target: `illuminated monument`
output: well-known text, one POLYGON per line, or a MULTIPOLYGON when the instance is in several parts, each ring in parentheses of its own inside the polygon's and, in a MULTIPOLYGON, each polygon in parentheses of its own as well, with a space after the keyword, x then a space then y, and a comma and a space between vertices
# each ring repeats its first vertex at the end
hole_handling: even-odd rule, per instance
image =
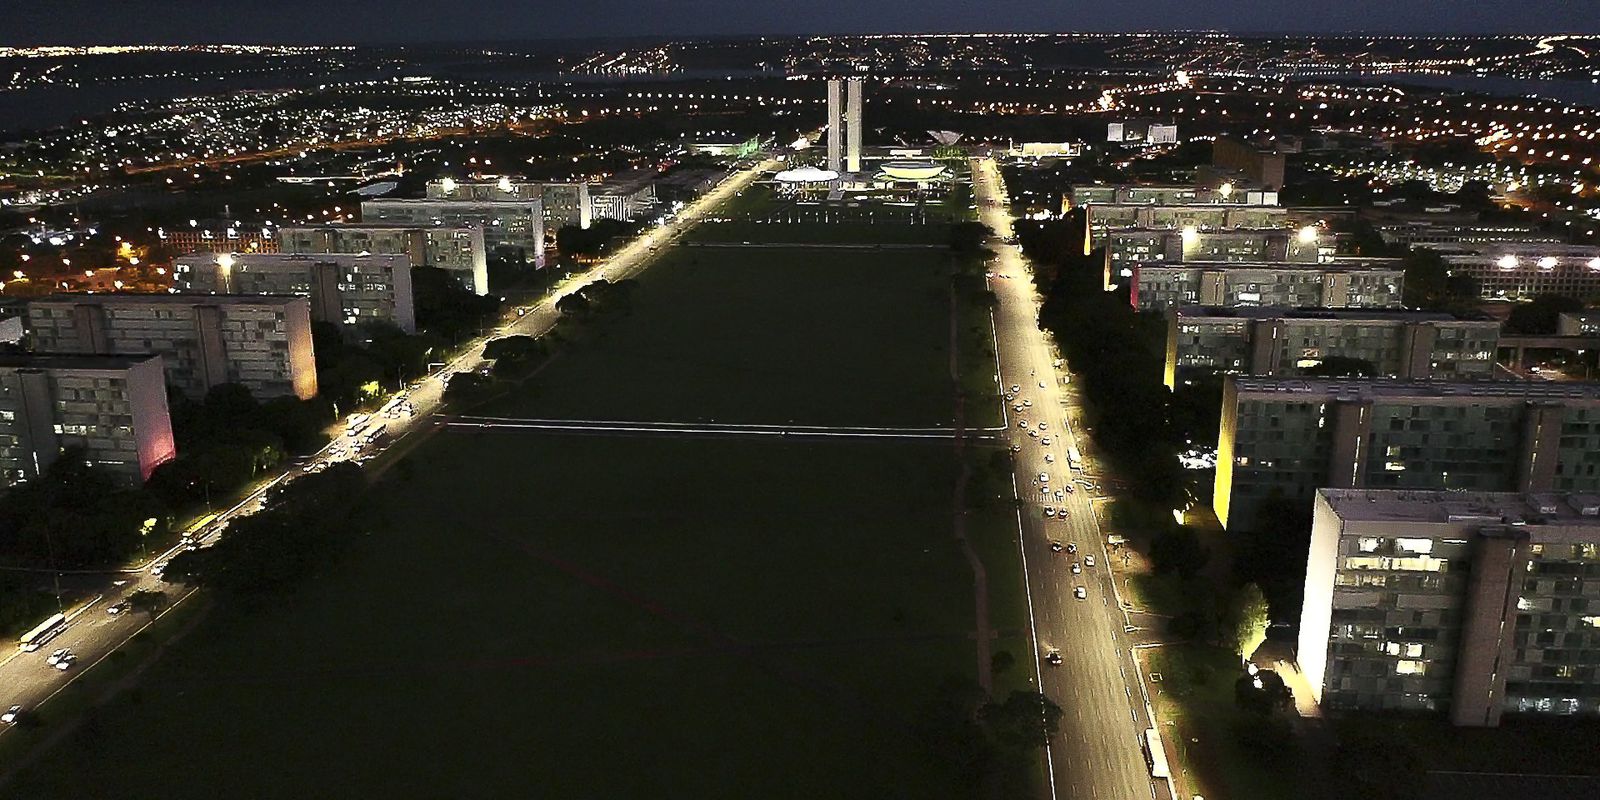
POLYGON ((846 92, 845 81, 840 79, 829 79, 827 84, 828 130, 827 137, 828 169, 837 172, 860 172, 861 163, 862 79, 852 78, 848 82, 846 102, 841 103, 841 95, 846 92))

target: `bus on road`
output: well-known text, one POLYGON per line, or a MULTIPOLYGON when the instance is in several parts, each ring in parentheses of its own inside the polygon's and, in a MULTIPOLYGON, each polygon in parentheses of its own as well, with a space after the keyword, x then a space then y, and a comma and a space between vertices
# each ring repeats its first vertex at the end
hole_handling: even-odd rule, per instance
POLYGON ((26 652, 36 651, 63 632, 67 626, 67 618, 59 613, 54 615, 20 638, 20 649, 26 652))
POLYGON ((1152 778, 1170 778, 1170 771, 1160 736, 1155 727, 1145 730, 1145 745, 1143 749, 1152 778))
POLYGON ((1082 464, 1080 452, 1075 444, 1071 444, 1068 448, 1068 455, 1069 469, 1082 472, 1082 464))

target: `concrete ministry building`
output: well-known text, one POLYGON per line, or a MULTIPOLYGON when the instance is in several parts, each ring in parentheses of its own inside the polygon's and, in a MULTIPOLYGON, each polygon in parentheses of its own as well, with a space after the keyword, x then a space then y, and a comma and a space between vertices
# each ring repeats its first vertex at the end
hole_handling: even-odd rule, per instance
POLYGON ((344 224, 340 223, 314 227, 284 227, 277 232, 282 252, 293 254, 356 254, 405 255, 413 266, 436 267, 450 272, 468 289, 481 296, 488 294, 487 251, 483 228, 474 225, 430 226, 426 227, 403 224, 366 223, 344 224))
POLYGON ((1529 300, 1540 294, 1555 293, 1583 299, 1600 297, 1600 246, 1502 242, 1473 246, 1467 249, 1442 250, 1442 255, 1451 272, 1468 274, 1480 284, 1480 296, 1486 299, 1529 300))
POLYGON ((1397 260, 1373 259, 1369 260, 1339 259, 1329 263, 1262 263, 1199 261, 1171 264, 1145 262, 1132 265, 1130 304, 1137 309, 1159 311, 1186 304, 1230 308, 1235 307, 1266 306, 1302 308, 1400 308, 1403 301, 1404 269, 1397 260))
POLYGON ((589 181, 537 181, 515 180, 505 176, 495 178, 463 180, 444 178, 428 182, 425 191, 426 198, 433 200, 512 201, 539 200, 543 207, 547 233, 553 233, 561 227, 571 225, 588 228, 593 218, 589 181))
POLYGON ((1231 186, 1226 190, 1190 184, 1086 184, 1073 186, 1070 197, 1072 207, 1081 207, 1093 204, 1122 205, 1132 204, 1166 206, 1171 205, 1278 205, 1278 194, 1274 192, 1233 191, 1231 186))
POLYGON ((1321 489, 1315 500, 1297 659, 1317 700, 1328 709, 1441 711, 1461 726, 1495 726, 1505 712, 1589 716, 1600 713, 1600 498, 1592 494, 1321 489))
POLYGON ((37 352, 136 355, 160 355, 168 383, 192 397, 201 398, 211 387, 228 383, 242 384, 260 399, 289 395, 308 400, 318 394, 308 299, 296 296, 136 294, 72 294, 30 301, 27 314, 34 348, 37 352))
POLYGON ((176 449, 170 423, 162 361, 160 356, 119 356, 35 354, 0 354, 0 474, 6 487, 39 477, 69 446, 82 448, 89 463, 110 471, 132 485, 144 481, 158 465, 176 456, 176 449))
POLYGON ((1492 377, 1500 322, 1484 317, 1465 319, 1450 314, 1379 309, 1342 310, 1184 306, 1169 310, 1165 380, 1169 389, 1193 374, 1220 373, 1292 377, 1333 357, 1357 359, 1370 363, 1377 377, 1429 379, 1479 379, 1492 377))
POLYGON ((1213 505, 1220 521, 1231 530, 1255 528, 1266 503, 1276 497, 1309 508, 1314 493, 1321 488, 1455 489, 1480 491, 1563 492, 1600 492, 1600 384, 1486 381, 1465 383, 1409 380, 1259 378, 1229 376, 1224 383, 1213 505))
POLYGON ((1106 231, 1103 241, 1106 249, 1105 278, 1107 289, 1114 288, 1117 282, 1132 278, 1138 266, 1153 263, 1225 262, 1240 263, 1279 262, 1316 264, 1334 262, 1339 236, 1310 226, 1298 230, 1286 228, 1202 230, 1191 227, 1181 229, 1161 228, 1125 228, 1106 231))
POLYGON ((194 254, 174 260, 174 279, 185 292, 214 294, 295 295, 309 297, 311 320, 351 326, 371 321, 392 323, 409 334, 416 330, 409 259, 405 255, 295 254, 194 254))
POLYGON ((424 199, 383 199, 363 201, 361 205, 362 222, 395 223, 414 226, 476 226, 483 230, 486 246, 491 250, 543 266, 546 226, 542 201, 537 198, 515 200, 446 200, 424 199))

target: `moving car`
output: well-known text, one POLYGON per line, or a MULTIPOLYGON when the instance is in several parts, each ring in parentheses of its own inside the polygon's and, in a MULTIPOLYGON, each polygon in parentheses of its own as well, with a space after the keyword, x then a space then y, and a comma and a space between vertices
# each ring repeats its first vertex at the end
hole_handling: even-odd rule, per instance
POLYGON ((1053 454, 1047 453, 1043 456, 1046 463, 1054 463, 1054 459, 1053 454))
POLYGON ((1050 549, 1054 552, 1061 552, 1063 548, 1061 543, 1057 541, 1052 540, 1050 543, 1050 549))
POLYGON ((1081 586, 1075 588, 1074 595, 1078 600, 1085 600, 1087 596, 1086 588, 1081 586))
POLYGON ((1095 564, 1094 556, 1090 555, 1085 555, 1084 562, 1085 566, 1089 567, 1093 567, 1095 564))
POLYGON ((1050 506, 1045 506, 1043 509, 1044 517, 1054 517, 1056 512, 1054 508, 1050 506))
POLYGON ((1076 554, 1078 550, 1076 544, 1067 544, 1067 551, 1072 554, 1076 554))
POLYGON ((1028 429, 1028 424, 1026 420, 1018 420, 1018 427, 1021 429, 1028 429))
POLYGON ((47 665, 54 666, 69 655, 69 651, 63 647, 52 652, 46 659, 47 665))
POLYGON ((54 667, 60 671, 66 671, 76 660, 76 656, 70 652, 54 663, 54 667))
POLYGON ((118 615, 128 610, 130 606, 127 600, 123 600, 108 606, 106 610, 109 615, 118 615))
POLYGON ((1073 562, 1071 565, 1070 570, 1072 574, 1080 574, 1082 570, 1081 566, 1079 562, 1073 562))
POLYGON ((1041 431, 1047 430, 1047 422, 1042 421, 1038 423, 1038 429, 1041 431))
POLYGON ((1048 446, 1051 444, 1051 440, 1048 436, 1041 439, 1041 444, 1044 446, 1048 446))
POLYGON ((1047 653, 1045 660, 1050 666, 1058 666, 1062 663, 1062 659, 1058 651, 1052 650, 1047 653))
POLYGON ((1024 399, 1022 404, 1026 407, 1031 407, 1032 403, 1031 404, 1031 399, 1024 399))
POLYGON ((1041 472, 1038 477, 1039 483, 1049 483, 1049 474, 1041 472))
POLYGON ((4 714, 0 714, 0 723, 11 725, 16 724, 21 716, 22 712, 22 705, 12 705, 4 714))

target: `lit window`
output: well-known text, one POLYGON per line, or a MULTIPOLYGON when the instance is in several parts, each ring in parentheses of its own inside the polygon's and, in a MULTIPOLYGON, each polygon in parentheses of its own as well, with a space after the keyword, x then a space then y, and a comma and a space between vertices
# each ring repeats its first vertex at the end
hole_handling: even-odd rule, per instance
POLYGON ((1376 552, 1382 545, 1383 539, 1375 537, 1364 537, 1359 540, 1358 544, 1360 552, 1369 553, 1376 552))
POLYGON ((1421 661, 1411 660, 1402 660, 1397 662, 1396 667, 1396 673, 1402 675, 1422 675, 1426 674, 1426 663, 1421 661))
POLYGON ((1396 545, 1401 551, 1413 553, 1431 553, 1434 542, 1430 539, 1422 538, 1396 538, 1396 545))

